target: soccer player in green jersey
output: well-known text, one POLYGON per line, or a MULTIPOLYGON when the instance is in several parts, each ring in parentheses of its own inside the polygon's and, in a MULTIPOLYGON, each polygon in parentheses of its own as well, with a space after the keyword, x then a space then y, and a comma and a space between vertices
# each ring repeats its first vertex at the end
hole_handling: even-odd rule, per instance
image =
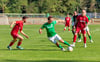
POLYGON ((52 42, 57 45, 57 47, 61 48, 62 51, 65 51, 65 49, 60 45, 59 44, 56 40, 58 40, 63 43, 69 46, 72 46, 66 41, 62 40, 62 38, 55 32, 55 28, 54 27, 57 22, 60 23, 61 22, 65 22, 63 21, 53 21, 53 17, 51 16, 48 17, 48 22, 47 22, 44 24, 43 25, 39 30, 40 35, 42 33, 42 29, 44 29, 45 28, 47 32, 48 39, 52 42))
MULTIPOLYGON (((93 43, 93 42, 89 29, 88 25, 86 28, 86 31, 90 40, 91 43, 93 43)), ((78 40, 79 38, 78 42, 81 42, 81 33, 79 33, 78 40)), ((90 17, 87 15, 85 16, 87 16, 89 21, 91 21, 90 17)))

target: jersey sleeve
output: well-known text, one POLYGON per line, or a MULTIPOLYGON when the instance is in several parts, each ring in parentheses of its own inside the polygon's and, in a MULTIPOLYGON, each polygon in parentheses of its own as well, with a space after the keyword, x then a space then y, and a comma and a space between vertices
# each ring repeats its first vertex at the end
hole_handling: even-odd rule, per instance
POLYGON ((20 22, 16 21, 16 25, 17 24, 20 22))
POLYGON ((53 21, 53 24, 56 24, 57 22, 58 21, 53 21))
POLYGON ((92 19, 87 15, 88 20, 90 21, 92 19))
POLYGON ((86 18, 86 24, 90 21, 88 20, 90 19, 86 18))
POLYGON ((42 29, 46 28, 45 27, 45 24, 43 24, 41 28, 42 29))

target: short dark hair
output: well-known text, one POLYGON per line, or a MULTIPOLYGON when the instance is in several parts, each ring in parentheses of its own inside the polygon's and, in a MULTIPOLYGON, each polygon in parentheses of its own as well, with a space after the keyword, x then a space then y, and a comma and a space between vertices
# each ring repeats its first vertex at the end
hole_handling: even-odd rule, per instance
POLYGON ((29 18, 27 16, 23 16, 22 19, 24 19, 29 18))
POLYGON ((49 20, 54 17, 50 16, 49 15, 48 20, 49 20))

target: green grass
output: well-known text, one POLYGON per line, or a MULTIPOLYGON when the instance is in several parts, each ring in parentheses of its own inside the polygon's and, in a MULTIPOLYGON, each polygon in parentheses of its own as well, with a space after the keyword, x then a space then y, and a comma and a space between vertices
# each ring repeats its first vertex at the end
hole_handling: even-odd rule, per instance
MULTIPOLYGON (((40 35, 38 32, 39 29, 41 25, 26 25, 25 24, 24 29, 23 31, 28 34, 30 38, 28 39, 26 39, 23 35, 24 39, 23 44, 20 46, 24 47, 24 50, 17 50, 16 48, 17 42, 12 46, 13 50, 10 51, 6 48, 8 44, 9 44, 12 39, 11 35, 10 34, 11 29, 10 29, 8 25, 0 25, 0 62, 100 62, 100 36, 99 38, 100 34, 100 25, 92 25, 88 26, 90 27, 91 34, 93 38, 94 42, 95 43, 90 43, 88 37, 87 38, 87 46, 89 47, 85 48, 83 46, 83 42, 79 43, 76 43, 76 47, 75 47, 73 52, 63 52, 47 39, 46 32, 47 31, 43 30, 43 34, 40 35)), ((61 25, 56 25, 55 28, 56 28, 56 32, 65 40, 69 42, 71 45, 73 38, 72 40, 73 36, 72 33, 67 31, 63 32, 63 27, 65 26, 61 25)), ((67 46, 61 43, 60 44, 65 48, 67 48, 67 46)))

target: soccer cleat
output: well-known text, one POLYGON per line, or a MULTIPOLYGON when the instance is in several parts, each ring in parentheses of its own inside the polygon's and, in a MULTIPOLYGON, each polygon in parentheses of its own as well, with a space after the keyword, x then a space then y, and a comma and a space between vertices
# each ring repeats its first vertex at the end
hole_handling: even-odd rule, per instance
POLYGON ((77 42, 81 42, 81 39, 77 41, 77 42))
POLYGON ((75 47, 75 44, 72 44, 69 46, 74 47, 75 47))
POLYGON ((90 40, 91 43, 93 43, 93 40, 90 40))
POLYGON ((15 47, 21 50, 22 50, 25 49, 20 46, 15 47))
POLYGON ((9 46, 6 47, 10 50, 11 50, 13 49, 9 46))
POLYGON ((86 46, 88 45, 84 44, 84 48, 88 47, 86 46))
POLYGON ((67 51, 63 48, 61 48, 62 51, 67 51))

